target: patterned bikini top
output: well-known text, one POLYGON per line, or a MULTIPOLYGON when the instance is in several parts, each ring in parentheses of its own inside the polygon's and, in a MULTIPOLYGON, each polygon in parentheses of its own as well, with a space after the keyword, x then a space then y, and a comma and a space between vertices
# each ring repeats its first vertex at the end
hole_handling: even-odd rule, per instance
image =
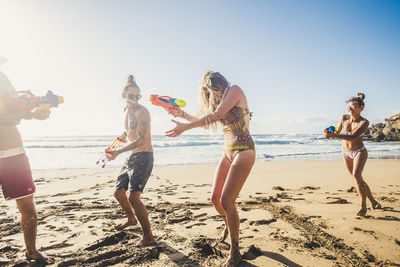
POLYGON ((249 112, 248 108, 234 106, 231 110, 227 112, 223 118, 220 121, 222 125, 222 129, 225 135, 226 134, 233 135, 238 137, 241 136, 246 136, 249 134, 249 130, 246 124, 245 117, 245 116, 250 114, 250 118, 253 114, 249 112))

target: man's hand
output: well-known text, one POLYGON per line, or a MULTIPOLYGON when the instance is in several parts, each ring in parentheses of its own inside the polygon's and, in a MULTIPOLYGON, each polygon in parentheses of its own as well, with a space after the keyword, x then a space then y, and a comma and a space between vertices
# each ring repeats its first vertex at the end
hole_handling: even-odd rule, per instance
POLYGON ((39 120, 44 120, 48 119, 51 112, 50 113, 50 109, 36 109, 35 111, 30 114, 32 114, 32 118, 39 120))
POLYGON ((120 153, 118 150, 113 151, 109 150, 110 151, 105 151, 105 152, 110 159, 110 160, 114 160, 120 153))

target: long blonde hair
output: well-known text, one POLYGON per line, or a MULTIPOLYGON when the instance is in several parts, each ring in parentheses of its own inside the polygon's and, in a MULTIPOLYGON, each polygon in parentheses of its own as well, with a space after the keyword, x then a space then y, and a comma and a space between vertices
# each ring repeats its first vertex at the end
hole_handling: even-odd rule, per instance
MULTIPOLYGON (((200 108, 198 114, 201 116, 206 116, 216 111, 216 110, 222 99, 225 95, 230 84, 225 77, 218 72, 211 71, 207 71, 203 76, 199 87, 200 99, 200 108), (215 96, 216 92, 221 92, 222 96, 221 100, 217 100, 215 96)), ((217 129, 217 123, 208 123, 206 127, 208 128, 211 126, 212 129, 215 130, 217 129)))

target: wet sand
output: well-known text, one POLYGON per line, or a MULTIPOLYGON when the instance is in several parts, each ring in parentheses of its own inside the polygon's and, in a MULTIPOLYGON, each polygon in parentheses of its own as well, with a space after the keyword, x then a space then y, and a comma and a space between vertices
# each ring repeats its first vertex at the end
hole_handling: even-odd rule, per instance
MULTIPOLYGON (((400 266, 400 160, 369 160, 365 168, 364 177, 383 209, 375 210, 369 209, 366 217, 356 216, 359 206, 358 196, 354 189, 355 183, 346 171, 341 161, 268 162, 257 162, 244 187, 237 202, 241 222, 240 231, 240 249, 245 258, 241 266, 400 266)), ((229 252, 229 244, 218 242, 222 230, 223 223, 210 202, 213 174, 216 164, 199 165, 156 166, 141 198, 148 207, 151 224, 158 244, 147 247, 137 247, 136 243, 141 239, 141 226, 133 226, 119 232, 113 227, 125 221, 125 215, 113 196, 115 179, 120 169, 92 169, 35 171, 34 176, 37 187, 36 199, 39 221, 37 246, 55 261, 54 266, 220 266, 225 260, 229 252)), ((19 217, 14 200, 0 203, 0 266, 25 266, 23 239, 19 224, 19 217)))

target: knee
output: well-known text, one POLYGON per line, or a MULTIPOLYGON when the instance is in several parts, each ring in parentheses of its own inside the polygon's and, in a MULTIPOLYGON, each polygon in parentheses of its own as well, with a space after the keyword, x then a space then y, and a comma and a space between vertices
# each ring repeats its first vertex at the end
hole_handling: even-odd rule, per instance
POLYGON ((33 198, 29 199, 28 198, 24 198, 16 201, 18 208, 21 214, 21 220, 27 220, 31 221, 33 220, 37 220, 37 213, 36 208, 34 203, 33 198))
POLYGON ((355 173, 352 175, 354 179, 355 179, 358 184, 362 184, 364 182, 361 174, 355 173))
POLYGON ((32 221, 37 221, 38 218, 36 210, 33 207, 32 209, 28 209, 21 211, 21 218, 22 216, 25 220, 32 221))
POLYGON ((221 205, 225 211, 231 208, 236 204, 234 202, 230 197, 222 196, 220 201, 221 205))
POLYGON ((134 192, 130 192, 129 195, 129 200, 132 205, 135 205, 140 203, 141 202, 140 195, 139 195, 134 192))
POLYGON ((211 202, 212 202, 214 206, 220 206, 221 204, 221 196, 216 194, 213 194, 211 197, 211 202))

